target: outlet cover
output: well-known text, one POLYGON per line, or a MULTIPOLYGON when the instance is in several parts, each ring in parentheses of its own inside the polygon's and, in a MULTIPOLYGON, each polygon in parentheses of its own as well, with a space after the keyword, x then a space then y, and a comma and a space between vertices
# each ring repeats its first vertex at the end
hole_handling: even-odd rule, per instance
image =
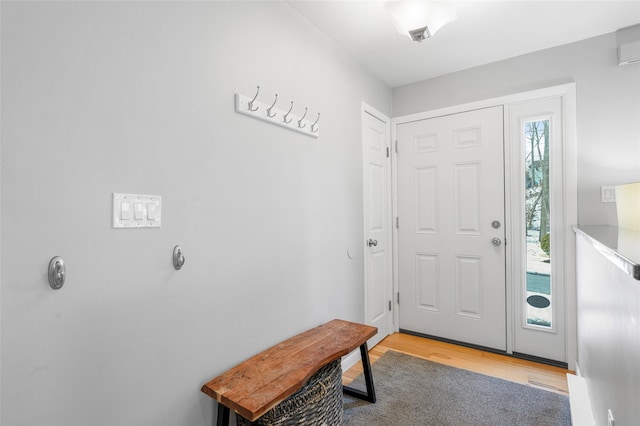
POLYGON ((616 202, 615 193, 615 186, 601 186, 601 202, 606 203, 616 202))

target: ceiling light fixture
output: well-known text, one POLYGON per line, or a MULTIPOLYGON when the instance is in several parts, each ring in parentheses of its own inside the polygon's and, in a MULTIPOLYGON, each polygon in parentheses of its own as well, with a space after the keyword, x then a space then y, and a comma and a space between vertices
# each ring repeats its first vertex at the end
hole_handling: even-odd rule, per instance
POLYGON ((409 36, 413 40, 419 42, 434 35, 440 28, 456 19, 456 14, 451 2, 441 1, 392 0, 384 2, 384 7, 391 17, 393 23, 400 34, 409 36))

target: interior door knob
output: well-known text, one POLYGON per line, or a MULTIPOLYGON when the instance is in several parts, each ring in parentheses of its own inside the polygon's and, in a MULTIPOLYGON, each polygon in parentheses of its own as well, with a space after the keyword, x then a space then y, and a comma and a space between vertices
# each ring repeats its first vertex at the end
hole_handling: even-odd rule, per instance
POLYGON ((494 237, 491 241, 494 246, 500 246, 502 242, 500 238, 496 237, 494 237))
POLYGON ((369 247, 376 246, 377 246, 378 243, 377 240, 369 239, 367 243, 369 247))

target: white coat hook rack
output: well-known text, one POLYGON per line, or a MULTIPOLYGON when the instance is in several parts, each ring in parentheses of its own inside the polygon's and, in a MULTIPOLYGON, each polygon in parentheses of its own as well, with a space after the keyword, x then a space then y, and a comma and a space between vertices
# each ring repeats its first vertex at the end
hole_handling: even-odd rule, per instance
POLYGON ((320 115, 318 112, 318 118, 313 122, 305 118, 309 108, 305 108, 302 115, 296 115, 293 111, 295 102, 291 101, 288 110, 281 110, 276 107, 278 100, 277 93, 271 104, 264 103, 257 100, 260 90, 260 86, 257 86, 257 90, 254 97, 247 96, 237 93, 235 95, 235 106, 236 112, 274 124, 315 138, 319 138, 319 128, 318 123, 320 115))

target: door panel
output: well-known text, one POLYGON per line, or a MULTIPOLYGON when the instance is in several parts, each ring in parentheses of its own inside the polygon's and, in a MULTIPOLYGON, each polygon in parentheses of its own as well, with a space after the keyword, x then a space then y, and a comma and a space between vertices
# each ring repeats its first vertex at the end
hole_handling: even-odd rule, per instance
POLYGON ((393 318, 390 303, 392 299, 391 214, 390 171, 390 160, 387 156, 389 144, 389 134, 388 123, 373 116, 363 111, 363 147, 365 230, 364 258, 365 268, 365 309, 366 323, 378 327, 378 334, 368 341, 371 347, 377 343, 393 331, 393 318))
POLYGON ((565 312, 564 237, 563 230, 569 226, 564 221, 565 213, 563 155, 564 149, 562 107, 562 98, 556 97, 525 102, 511 106, 512 173, 512 211, 514 227, 512 250, 513 254, 515 311, 514 338, 514 352, 561 362, 567 362, 565 328, 565 312), (542 123, 544 131, 533 159, 542 166, 534 177, 527 165, 527 149, 533 141, 526 137, 526 124, 542 123), (526 203, 527 194, 535 193, 534 189, 536 181, 544 181, 546 176, 548 181, 546 195, 542 192, 538 206, 546 203, 549 215, 547 231, 542 229, 541 210, 536 214, 530 203, 526 203), (541 249, 540 237, 547 232, 549 237, 546 257, 541 249), (531 302, 531 296, 547 302, 542 306, 531 302), (532 226, 528 224, 539 222, 532 226))
POLYGON ((480 185, 482 180, 481 166, 481 162, 470 163, 454 164, 455 188, 455 202, 454 206, 455 226, 455 233, 459 235, 480 235, 480 216, 482 212, 480 205, 481 189, 480 185))
POLYGON ((483 297, 482 292, 483 283, 482 274, 482 258, 471 256, 456 256, 455 261, 455 280, 456 306, 456 311, 458 315, 482 319, 483 317, 482 301, 483 297))
POLYGON ((415 187, 416 211, 417 233, 432 234, 437 234, 435 202, 437 193, 437 175, 438 171, 437 167, 421 167, 415 169, 415 187))
POLYGON ((418 308, 427 310, 438 311, 440 306, 438 297, 439 293, 437 285, 438 279, 438 266, 439 264, 437 255, 433 255, 421 253, 415 254, 416 274, 416 294, 417 298, 416 303, 418 308))
POLYGON ((397 125, 398 155, 398 211, 400 226, 398 231, 399 251, 400 328, 426 334, 506 351, 505 255, 504 245, 494 246, 491 239, 504 240, 504 227, 492 228, 492 221, 504 222, 503 123, 502 106, 397 125))

